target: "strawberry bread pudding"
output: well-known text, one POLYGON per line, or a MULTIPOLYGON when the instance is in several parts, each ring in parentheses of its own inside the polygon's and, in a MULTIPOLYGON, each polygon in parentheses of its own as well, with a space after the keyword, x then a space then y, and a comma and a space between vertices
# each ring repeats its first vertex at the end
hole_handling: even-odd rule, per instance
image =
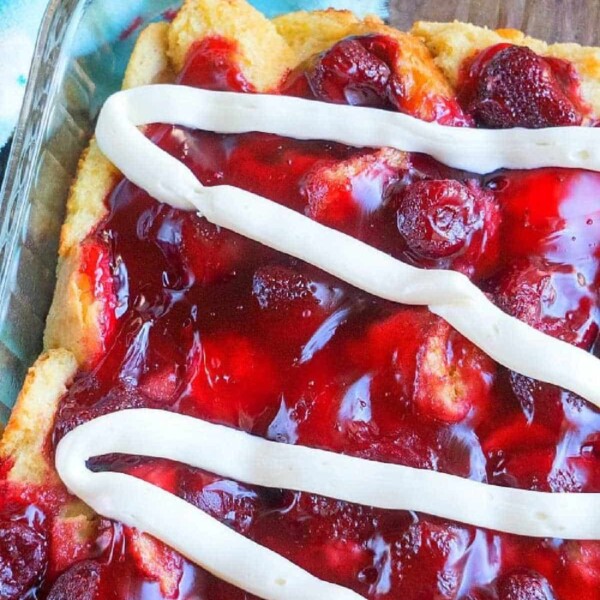
POLYGON ((45 352, 31 369, 0 444, 0 597, 4 600, 397 600, 598 600, 600 594, 600 173, 600 49, 545 43, 513 30, 493 31, 461 23, 420 23, 403 33, 370 16, 362 21, 347 11, 296 12, 268 20, 243 0, 187 0, 171 22, 153 24, 142 32, 131 57, 122 90, 107 100, 72 187, 61 237, 57 284, 45 334, 45 352))

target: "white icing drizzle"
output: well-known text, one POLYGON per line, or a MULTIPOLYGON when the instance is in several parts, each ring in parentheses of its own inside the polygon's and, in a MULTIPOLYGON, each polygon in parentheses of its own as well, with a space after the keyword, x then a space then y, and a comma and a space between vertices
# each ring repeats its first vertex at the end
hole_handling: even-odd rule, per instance
POLYGON ((547 493, 494 486, 442 473, 373 461, 306 447, 280 444, 229 428, 179 414, 149 409, 129 409, 100 417, 73 430, 63 438, 56 449, 56 464, 59 475, 68 488, 100 514, 150 533, 221 579, 267 600, 356 600, 362 597, 352 591, 320 580, 280 556, 237 533, 187 502, 153 485, 128 475, 108 472, 93 473, 86 468, 86 460, 93 456, 114 453, 133 454, 174 460, 249 484, 302 491, 385 509, 414 510, 491 529, 528 536, 575 539, 600 539, 600 520, 594 517, 600 498, 600 494, 547 493))
MULTIPOLYGON (((178 86, 149 86, 115 94, 103 106, 96 132, 99 147, 126 177, 159 200, 180 208, 195 209, 210 221, 314 265, 367 292, 399 303, 426 305, 501 364, 522 374, 567 388, 600 406, 600 361, 587 353, 544 334, 499 311, 466 277, 452 271, 425 271, 406 265, 353 238, 326 227, 260 196, 229 186, 203 187, 189 169, 148 141, 136 126, 160 121, 225 133, 263 131, 301 139, 325 139, 357 146, 389 146, 408 151, 426 153, 449 165, 484 174, 499 168, 576 167, 600 170, 600 150, 596 144, 598 132, 588 128, 492 131, 448 128, 385 111, 326 104, 294 98, 213 92, 178 86)), ((478 526, 522 535, 600 540, 600 521, 593 518, 599 494, 555 494, 499 487, 436 472, 367 460, 305 447, 279 444, 183 415, 139 408, 106 415, 72 430, 57 446, 56 469, 68 488, 97 512, 150 533, 222 579, 267 600, 357 600, 362 597, 347 589, 320 580, 278 555, 235 532, 188 503, 144 481, 120 473, 93 473, 86 468, 87 458, 112 452, 168 458, 251 484, 304 491, 380 508, 415 510, 478 526)))
POLYGON ((387 111, 328 104, 295 98, 214 92, 181 86, 146 86, 114 94, 105 104, 96 127, 97 143, 104 154, 133 182, 155 198, 179 208, 198 210, 207 220, 318 267, 368 293, 402 304, 426 305, 502 365, 521 374, 571 390, 600 407, 600 360, 583 350, 538 331, 501 311, 463 275, 452 271, 419 269, 406 264, 356 239, 318 223, 286 207, 234 186, 204 187, 187 167, 149 141, 136 127, 158 121, 224 132, 265 131, 294 137, 327 139, 356 145, 393 146, 403 150, 425 151, 451 165, 458 155, 471 157, 460 165, 479 172, 524 161, 531 166, 541 165, 532 145, 524 157, 518 149, 526 146, 530 136, 537 135, 545 165, 582 166, 577 156, 596 157, 595 168, 600 170, 600 153, 591 141, 599 136, 600 131, 582 127, 535 130, 481 130, 444 127, 387 111))

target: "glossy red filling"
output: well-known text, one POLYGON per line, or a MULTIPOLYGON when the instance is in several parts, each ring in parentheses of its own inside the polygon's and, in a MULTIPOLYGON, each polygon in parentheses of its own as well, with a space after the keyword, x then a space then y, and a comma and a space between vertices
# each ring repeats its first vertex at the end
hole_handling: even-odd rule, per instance
MULTIPOLYGON (((374 459, 441 471, 501 485, 549 491, 600 491, 600 413, 573 395, 504 370, 426 309, 391 304, 363 293, 310 266, 214 226, 192 214, 161 205, 127 181, 120 182, 108 199, 109 214, 85 243, 88 273, 106 295, 106 352, 90 370, 80 373, 59 406, 53 442, 78 424, 104 413, 129 407, 163 408, 222 423, 283 443, 302 444, 374 459)), ((457 268, 468 275, 507 311, 550 334, 590 350, 598 336, 600 270, 600 173, 557 169, 501 173, 480 177, 450 169, 424 156, 352 148, 321 141, 302 142, 259 133, 231 136, 157 124, 146 131, 151 140, 189 166, 204 185, 232 184, 260 194, 421 267, 457 268)), ((416 513, 383 511, 310 495, 243 485, 182 465, 133 457, 94 459, 92 468, 121 470, 160 485, 324 579, 347 586, 368 598, 545 600, 595 599, 600 581, 600 543, 533 539, 490 532, 416 513)), ((42 516, 56 514, 57 503, 11 491, 17 500, 2 503, 1 535, 21 540, 17 550, 36 568, 22 569, 14 577, 31 598, 90 600, 102 598, 194 598, 232 600, 250 597, 183 560, 169 549, 118 524, 102 521, 92 543, 73 544, 78 525, 42 516)), ((212 88, 252 91, 231 58, 236 49, 221 40, 208 40, 191 52, 180 82, 212 88)), ((0 575, 15 562, 0 552, 0 575)))

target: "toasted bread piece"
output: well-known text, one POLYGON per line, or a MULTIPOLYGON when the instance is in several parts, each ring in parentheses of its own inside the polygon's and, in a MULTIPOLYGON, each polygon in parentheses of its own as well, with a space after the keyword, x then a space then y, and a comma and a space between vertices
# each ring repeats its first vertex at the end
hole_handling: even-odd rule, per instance
POLYGON ((219 37, 236 42, 238 52, 236 57, 240 70, 247 80, 259 91, 268 91, 275 88, 294 63, 294 55, 287 43, 278 33, 273 23, 244 0, 187 0, 171 25, 169 33, 169 53, 174 69, 178 72, 182 69, 188 52, 192 45, 200 40, 211 37, 219 37))
POLYGON ((487 47, 504 42, 528 47, 539 55, 565 59, 573 64, 581 79, 581 93, 584 100, 592 109, 595 114, 600 114, 600 47, 586 47, 573 43, 558 43, 550 45, 543 41, 529 37, 516 29, 504 29, 494 30, 465 23, 457 22, 450 23, 416 22, 411 32, 423 40, 435 58, 435 61, 451 84, 456 87, 461 65, 464 59, 487 47))
POLYGON ((8 473, 8 480, 24 483, 37 484, 51 484, 57 482, 57 476, 53 465, 48 463, 45 445, 54 421, 54 416, 60 399, 65 392, 69 383, 77 369, 77 361, 71 352, 60 349, 43 354, 29 370, 26 379, 0 443, 0 460, 6 460, 12 465, 8 473))

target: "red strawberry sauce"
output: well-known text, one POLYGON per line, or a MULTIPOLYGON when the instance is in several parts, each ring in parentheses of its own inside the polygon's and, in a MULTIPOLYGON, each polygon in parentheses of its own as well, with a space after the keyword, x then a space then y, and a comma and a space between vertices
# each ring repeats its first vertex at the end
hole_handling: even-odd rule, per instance
MULTIPOLYGON (((56 419, 53 443, 74 426, 101 414, 130 407, 162 408, 221 423, 283 443, 308 445, 367 458, 441 471, 495 484, 556 492, 600 491, 600 412, 571 394, 508 372, 423 308, 394 305, 361 292, 312 267, 212 225, 193 214, 161 205, 124 179, 107 199, 108 215, 86 241, 89 272, 105 295, 106 353, 88 370, 80 372, 62 402, 56 419)), ((185 163, 205 185, 231 184, 256 192, 422 267, 454 268, 465 272, 504 309, 548 333, 590 350, 598 337, 600 268, 600 174, 553 168, 478 176, 450 169, 424 156, 387 154, 320 141, 302 142, 265 134, 223 135, 157 124, 146 131, 153 142, 185 163)), ((593 600, 600 585, 600 542, 538 540, 486 531, 413 512, 384 511, 286 490, 270 490, 242 484, 167 461, 117 456, 93 460, 93 468, 122 470, 167 489, 322 578, 350 587, 371 599, 593 600)), ((70 534, 58 527, 55 508, 47 508, 48 518, 33 520, 23 506, 36 503, 29 493, 13 503, 0 501, 0 582, 9 568, 17 571, 14 598, 93 600, 102 598, 239 600, 250 598, 150 540, 151 553, 135 531, 101 520, 94 543, 59 554, 70 534), (29 568, 22 569, 1 540, 17 538, 29 568)), ((180 82, 217 89, 253 91, 233 62, 236 49, 220 40, 209 40, 192 50, 180 82)), ((362 97, 374 98, 365 69, 359 70, 362 97)), ((362 61, 371 45, 363 42, 352 50, 362 61)), ((377 78, 391 78, 379 54, 377 78)), ((329 87, 341 78, 336 61, 336 77, 321 76, 329 87)))

